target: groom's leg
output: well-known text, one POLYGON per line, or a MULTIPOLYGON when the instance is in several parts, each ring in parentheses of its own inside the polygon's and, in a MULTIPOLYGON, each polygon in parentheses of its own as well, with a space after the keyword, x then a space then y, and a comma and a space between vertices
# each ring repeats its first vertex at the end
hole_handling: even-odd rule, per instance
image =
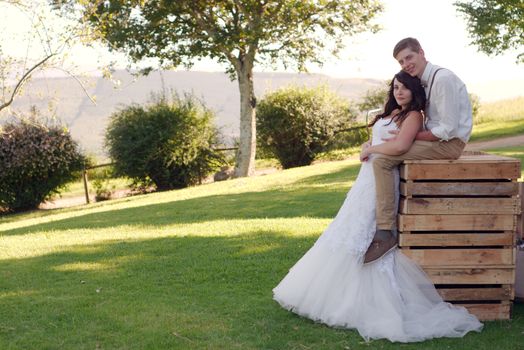
POLYGON ((377 228, 380 230, 391 230, 396 229, 396 210, 395 185, 393 173, 395 168, 399 166, 402 161, 407 160, 442 159, 457 159, 461 154, 465 144, 457 138, 450 141, 444 142, 415 141, 408 152, 398 156, 376 155, 373 160, 373 164, 376 187, 376 194, 377 198, 376 205, 376 210, 377 228))
POLYGON ((393 173, 395 168, 404 160, 441 159, 455 159, 459 157, 465 145, 462 141, 455 139, 448 142, 439 142, 415 141, 409 151, 399 156, 392 156, 378 155, 373 158, 373 164, 377 195, 376 208, 377 230, 373 239, 364 256, 364 264, 370 263, 377 260, 396 247, 397 243, 397 237, 392 233, 397 229, 396 216, 397 218, 395 189, 396 185, 393 173))

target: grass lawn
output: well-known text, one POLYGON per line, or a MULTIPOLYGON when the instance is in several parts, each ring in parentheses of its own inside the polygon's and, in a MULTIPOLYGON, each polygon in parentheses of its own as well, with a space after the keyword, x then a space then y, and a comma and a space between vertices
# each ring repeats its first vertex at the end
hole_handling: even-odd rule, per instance
POLYGON ((486 152, 509 157, 520 159, 521 163, 521 176, 520 181, 524 181, 524 145, 521 146, 509 147, 486 150, 486 152))
POLYGON ((493 139, 501 137, 518 135, 519 134, 524 134, 524 97, 519 97, 488 103, 481 103, 480 109, 478 115, 475 119, 475 123, 470 141, 476 141, 493 139))
MULTIPOLYGON (((55 196, 55 198, 65 198, 78 197, 85 196, 85 193, 83 180, 79 179, 80 180, 67 184, 65 188, 60 195, 55 196)), ((113 190, 117 190, 128 189, 131 183, 131 180, 124 178, 114 178, 106 180, 105 187, 113 190)), ((94 195, 96 191, 93 185, 93 181, 88 179, 88 187, 90 195, 94 195)))
POLYGON ((386 341, 364 342, 355 331, 333 329, 297 316, 280 308, 272 299, 272 289, 313 243, 336 213, 359 170, 358 161, 339 161, 292 169, 254 178, 239 179, 181 190, 133 197, 65 209, 38 211, 0 217, 0 349, 336 349, 523 349, 524 307, 516 304, 512 321, 486 323, 482 333, 469 334, 461 339, 438 339, 415 344, 393 344, 386 341))
POLYGON ((474 124, 470 141, 476 141, 496 139, 496 138, 513 136, 521 134, 524 134, 524 117, 523 119, 492 121, 480 124, 474 124))

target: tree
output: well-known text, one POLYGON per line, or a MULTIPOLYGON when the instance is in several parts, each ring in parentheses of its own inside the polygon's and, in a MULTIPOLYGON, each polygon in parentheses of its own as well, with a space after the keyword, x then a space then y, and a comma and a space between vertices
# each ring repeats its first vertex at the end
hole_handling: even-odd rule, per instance
MULTIPOLYGON (((0 13, 2 13, 4 23, 11 15, 19 19, 18 24, 27 27, 27 30, 13 29, 8 26, 5 30, 1 30, 0 45, 0 112, 9 108, 17 96, 21 94, 24 86, 36 72, 52 68, 59 69, 76 78, 70 70, 64 67, 64 57, 71 46, 78 42, 85 33, 82 33, 82 27, 73 22, 67 23, 53 12, 46 0, 0 0, 0 13), (13 46, 17 48, 22 50, 13 50, 13 46)), ((81 81, 77 80, 82 87, 81 81)))
MULTIPOLYGON (((458 11, 464 13, 468 26, 469 33, 472 38, 472 44, 477 45, 482 52, 491 55, 498 55, 505 51, 512 49, 520 50, 524 45, 524 6, 522 0, 474 0, 470 1, 459 1, 455 3, 458 11)), ((517 54, 517 61, 524 62, 524 52, 517 54)))
POLYGON ((256 141, 255 98, 253 82, 253 68, 256 63, 266 62, 274 66, 278 63, 305 71, 307 62, 321 63, 325 58, 321 54, 327 51, 335 55, 342 46, 343 37, 367 30, 375 31, 379 28, 369 23, 382 8, 378 0, 205 0, 149 1, 112 0, 91 2, 83 0, 51 0, 67 14, 81 5, 82 18, 115 50, 123 51, 134 63, 150 58, 158 59, 160 66, 166 68, 183 65, 190 68, 194 61, 203 58, 211 58, 227 65, 227 72, 238 81, 240 96, 240 140, 235 172, 235 176, 249 176, 254 170, 256 141))
POLYGON ((365 95, 357 105, 360 112, 367 112, 379 108, 383 108, 387 99, 389 90, 389 81, 385 81, 383 85, 366 91, 365 95))

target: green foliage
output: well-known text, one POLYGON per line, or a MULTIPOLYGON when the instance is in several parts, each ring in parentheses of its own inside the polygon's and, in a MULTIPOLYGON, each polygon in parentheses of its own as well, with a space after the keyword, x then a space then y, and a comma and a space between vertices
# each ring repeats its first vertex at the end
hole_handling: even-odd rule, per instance
POLYGON ((372 110, 379 108, 383 108, 387 99, 389 88, 389 82, 385 82, 383 86, 368 90, 365 95, 357 105, 358 110, 365 113, 372 110))
MULTIPOLYGON (((518 50, 523 48, 524 44, 524 7, 521 0, 512 1, 502 0, 476 0, 472 1, 459 1, 455 3, 456 8, 465 15, 468 30, 473 44, 477 45, 482 52, 492 55, 497 55, 509 50, 514 49, 518 50)), ((524 62, 524 54, 522 51, 517 57, 517 61, 524 62)))
POLYGON ((360 146, 365 142, 369 140, 370 136, 370 132, 369 128, 364 125, 356 125, 348 130, 344 130, 336 133, 325 148, 326 151, 338 150, 360 146))
POLYGON ((209 57, 230 65, 230 72, 239 69, 238 64, 247 63, 251 66, 257 54, 257 61, 273 63, 278 61, 304 69, 305 61, 321 61, 321 54, 327 50, 336 53, 343 45, 343 38, 364 31, 377 31, 379 26, 370 24, 374 17, 384 8, 378 0, 364 0, 356 2, 349 0, 304 1, 286 0, 211 1, 207 0, 139 1, 113 0, 109 2, 91 2, 80 0, 52 0, 64 15, 76 14, 78 9, 84 18, 109 44, 111 49, 123 51, 135 62, 147 58, 157 58, 166 66, 191 65, 194 59, 209 57))
POLYGON ((288 87, 269 94, 258 104, 258 118, 257 125, 259 145, 265 150, 271 152, 280 162, 284 168, 308 165, 315 159, 316 154, 322 151, 338 130, 347 128, 356 117, 348 103, 324 87, 312 88, 288 87))
POLYGON ((61 187, 75 178, 75 173, 82 169, 84 162, 84 158, 78 149, 77 145, 72 139, 67 129, 58 125, 45 125, 34 120, 24 120, 19 122, 7 123, 0 130, 0 209, 11 211, 18 211, 34 209, 41 203, 52 195, 60 193, 61 187))
POLYGON ((112 115, 106 134, 106 143, 111 157, 115 162, 115 176, 126 176, 133 179, 135 183, 145 185, 152 183, 160 190, 180 188, 199 183, 221 163, 221 155, 213 149, 218 145, 219 137, 218 132, 213 123, 214 114, 201 103, 189 96, 183 99, 175 96, 171 102, 163 98, 157 100, 149 106, 145 107, 135 105, 129 106, 112 115))
POLYGON ((116 188, 116 185, 110 181, 112 177, 113 172, 113 168, 109 166, 92 169, 89 174, 89 178, 95 191, 95 201, 101 201, 111 199, 113 192, 116 188))
MULTIPOLYGON (((80 0, 50 0, 65 14, 79 17, 81 22, 88 23, 111 49, 123 52, 135 63, 151 57, 162 66, 169 67, 184 65, 189 68, 197 59, 210 58, 226 64, 230 78, 239 80, 240 102, 240 143, 235 172, 235 176, 248 176, 253 173, 256 132, 252 127, 256 117, 255 107, 256 103, 253 80, 254 63, 275 65, 279 63, 305 71, 307 62, 322 63, 326 55, 336 54, 343 46, 345 37, 364 31, 378 31, 378 26, 371 23, 374 18, 383 8, 378 0, 322 0, 263 0, 220 1, 214 0, 139 1, 116 0, 99 2, 80 0)), ((142 69, 146 74, 153 68, 142 69)))
POLYGON ((474 94, 470 93, 471 94, 468 94, 470 102, 472 109, 472 113, 473 123, 475 123, 478 118, 479 113, 481 106, 480 100, 478 96, 474 94))

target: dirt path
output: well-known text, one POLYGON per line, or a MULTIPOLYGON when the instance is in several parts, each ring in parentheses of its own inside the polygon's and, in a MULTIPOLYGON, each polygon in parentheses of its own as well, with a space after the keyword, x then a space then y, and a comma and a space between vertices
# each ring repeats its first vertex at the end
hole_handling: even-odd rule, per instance
MULTIPOLYGON (((85 195, 81 196, 61 198, 57 198, 51 201, 43 202, 45 203, 40 204, 39 209, 43 209, 45 210, 52 209, 69 207, 81 205, 86 205, 86 200, 85 195)), ((113 199, 125 197, 131 193, 131 190, 127 189, 121 189, 123 190, 118 190, 113 193, 113 199)), ((90 195, 90 202, 93 203, 96 201, 94 195, 90 195)))

